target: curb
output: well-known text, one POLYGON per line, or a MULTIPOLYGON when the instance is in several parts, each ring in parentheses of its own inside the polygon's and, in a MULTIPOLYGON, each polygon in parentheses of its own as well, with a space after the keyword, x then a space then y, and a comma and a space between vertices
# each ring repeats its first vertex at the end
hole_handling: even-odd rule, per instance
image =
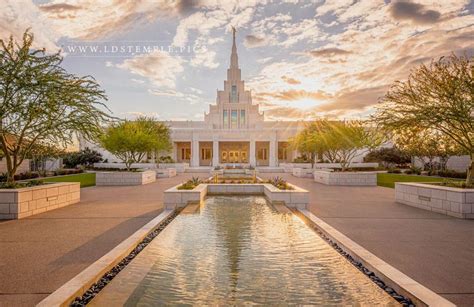
POLYGON ((58 289, 41 301, 37 306, 43 307, 58 306, 68 306, 76 297, 81 296, 84 292, 88 290, 90 286, 100 279, 100 278, 117 264, 133 250, 147 235, 157 227, 172 214, 175 210, 165 210, 157 216, 115 247, 110 251, 63 285, 58 289))
POLYGON ((304 208, 297 210, 311 222, 328 237, 339 245, 342 249, 377 275, 381 280, 399 293, 411 299, 416 305, 425 306, 447 306, 451 307, 456 305, 419 283, 368 251, 334 228, 304 208))

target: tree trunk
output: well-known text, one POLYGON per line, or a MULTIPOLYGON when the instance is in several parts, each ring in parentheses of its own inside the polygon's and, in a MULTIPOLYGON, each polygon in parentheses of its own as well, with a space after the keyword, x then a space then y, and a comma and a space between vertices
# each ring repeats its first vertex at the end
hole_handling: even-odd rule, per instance
POLYGON ((470 165, 467 171, 466 184, 469 185, 474 183, 474 173, 473 175, 474 169, 474 153, 471 153, 470 156, 470 165))

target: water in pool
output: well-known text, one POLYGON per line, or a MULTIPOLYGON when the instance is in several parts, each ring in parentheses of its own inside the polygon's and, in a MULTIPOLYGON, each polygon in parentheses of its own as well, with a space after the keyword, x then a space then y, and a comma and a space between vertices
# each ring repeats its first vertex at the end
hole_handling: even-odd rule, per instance
POLYGON ((261 197, 236 197, 218 196, 207 199, 199 212, 191 214, 181 214, 165 228, 139 256, 106 287, 92 303, 119 303, 129 306, 148 306, 166 304, 221 305, 228 304, 268 304, 367 305, 398 305, 395 301, 360 272, 334 250, 295 215, 279 213, 261 197))

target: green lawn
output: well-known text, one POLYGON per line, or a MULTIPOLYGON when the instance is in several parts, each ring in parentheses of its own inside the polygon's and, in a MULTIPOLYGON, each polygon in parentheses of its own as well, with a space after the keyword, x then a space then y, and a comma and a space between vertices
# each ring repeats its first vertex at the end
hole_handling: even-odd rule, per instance
POLYGON ((95 186, 96 182, 96 178, 95 173, 82 173, 78 174, 70 175, 51 177, 41 179, 45 182, 80 182, 82 188, 91 186, 95 186))
POLYGON ((395 182, 442 182, 448 180, 454 180, 452 179, 443 178, 437 177, 426 176, 412 175, 399 174, 387 173, 377 173, 377 182, 378 186, 393 188, 395 187, 395 182))

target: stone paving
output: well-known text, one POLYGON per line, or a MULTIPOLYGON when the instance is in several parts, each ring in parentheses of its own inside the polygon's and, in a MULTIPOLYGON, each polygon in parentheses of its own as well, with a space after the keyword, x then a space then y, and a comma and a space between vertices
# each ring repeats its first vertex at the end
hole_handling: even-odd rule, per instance
MULTIPOLYGON (((162 209, 163 191, 168 188, 191 177, 192 174, 180 174, 173 178, 160 179, 148 185, 127 187, 94 187, 82 189, 80 203, 21 220, 0 222, 0 306, 31 306, 38 302, 110 250, 158 214, 162 209)), ((474 306, 474 221, 458 219, 395 203, 393 189, 377 187, 332 187, 316 183, 310 179, 294 177, 288 174, 275 174, 283 177, 293 183, 310 191, 310 211, 376 255, 422 284, 460 306, 474 306)), ((271 173, 262 177, 272 177, 271 173)))

